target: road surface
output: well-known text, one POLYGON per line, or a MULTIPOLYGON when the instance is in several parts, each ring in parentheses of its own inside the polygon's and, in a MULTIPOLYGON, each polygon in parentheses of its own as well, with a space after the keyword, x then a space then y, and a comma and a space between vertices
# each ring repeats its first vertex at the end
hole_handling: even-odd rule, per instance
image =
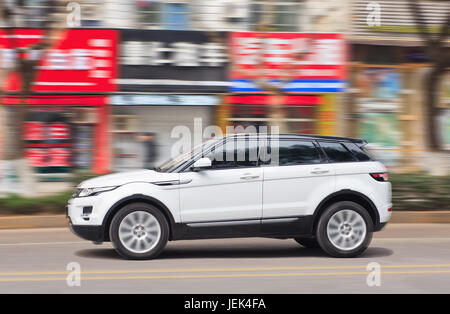
POLYGON ((0 293, 257 293, 450 293, 450 224, 390 224, 383 232, 376 233, 370 248, 360 258, 348 259, 327 258, 319 249, 305 249, 292 240, 284 240, 253 238, 217 240, 202 240, 169 242, 159 259, 146 261, 130 261, 121 259, 108 243, 98 246, 78 238, 65 228, 47 229, 0 230, 0 293), (69 272, 66 267, 75 262, 81 268, 80 286, 74 286, 77 277, 69 276, 69 286, 67 280, 69 272), (376 285, 376 276, 365 268, 370 263, 377 263, 381 266, 380 285, 376 285), (371 287, 366 283, 369 273, 370 277, 371 287))

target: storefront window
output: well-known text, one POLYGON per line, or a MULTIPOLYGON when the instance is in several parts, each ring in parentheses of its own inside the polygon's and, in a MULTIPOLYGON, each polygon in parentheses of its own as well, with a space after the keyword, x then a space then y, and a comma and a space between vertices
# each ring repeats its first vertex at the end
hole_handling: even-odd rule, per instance
POLYGON ((359 137, 363 138, 370 143, 367 147, 377 159, 389 166, 394 166, 398 164, 400 156, 401 138, 400 124, 398 118, 398 113, 400 112, 401 74, 396 68, 370 67, 361 70, 358 76, 358 86, 360 90, 360 96, 358 99, 358 109, 360 113, 359 128, 359 137))
POLYGON ((271 95, 257 94, 252 95, 235 95, 228 98, 230 102, 230 116, 228 120, 232 125, 249 126, 266 126, 271 125, 275 116, 281 115, 281 122, 287 126, 286 131, 290 133, 299 133, 310 134, 317 133, 317 107, 320 106, 320 98, 316 95, 289 95, 283 98, 283 102, 276 108, 271 95))
POLYGON ((30 163, 39 173, 50 173, 69 172, 73 164, 72 160, 73 154, 73 133, 69 118, 68 113, 62 110, 53 109, 48 111, 40 109, 30 110, 27 120, 24 125, 24 136, 26 155, 30 161, 30 163))
POLYGON ((75 167, 81 169, 88 170, 91 168, 92 162, 93 137, 93 127, 89 125, 75 125, 74 130, 74 137, 76 140, 74 144, 74 157, 73 159, 75 167))
POLYGON ((300 121, 296 122, 288 122, 288 129, 290 133, 305 134, 312 134, 316 133, 315 130, 316 129, 314 121, 300 121))
POLYGON ((439 128, 440 138, 443 145, 443 149, 450 150, 450 109, 443 110, 443 113, 440 115, 439 120, 439 128))
POLYGON ((232 108, 232 116, 237 118, 241 118, 246 117, 250 118, 265 117, 268 113, 268 106, 264 105, 233 105, 232 108))
POLYGON ((316 110, 315 106, 286 106, 284 107, 283 108, 284 116, 287 117, 303 118, 307 118, 314 119, 316 110))

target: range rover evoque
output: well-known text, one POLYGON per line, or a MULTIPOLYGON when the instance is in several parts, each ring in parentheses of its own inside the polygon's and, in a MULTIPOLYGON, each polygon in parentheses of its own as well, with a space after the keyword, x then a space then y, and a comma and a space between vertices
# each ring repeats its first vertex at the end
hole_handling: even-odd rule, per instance
POLYGON ((305 135, 234 134, 210 140, 196 147, 190 152, 171 159, 154 170, 141 170, 107 175, 84 181, 78 187, 67 207, 67 215, 71 230, 80 237, 98 243, 110 240, 121 257, 132 259, 150 259, 158 256, 168 241, 176 240, 239 237, 262 237, 286 239, 291 238, 304 247, 319 247, 328 254, 335 257, 354 257, 364 252, 370 243, 373 232, 381 230, 391 217, 391 186, 385 166, 378 161, 373 160, 363 147, 368 143, 364 140, 340 137, 305 135))

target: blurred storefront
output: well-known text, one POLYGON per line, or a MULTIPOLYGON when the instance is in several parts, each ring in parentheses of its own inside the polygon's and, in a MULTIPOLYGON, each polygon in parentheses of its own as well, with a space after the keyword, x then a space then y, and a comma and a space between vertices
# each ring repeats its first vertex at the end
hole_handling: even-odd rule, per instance
MULTIPOLYGON (((114 30, 72 29, 63 32, 60 39, 49 51, 42 61, 35 80, 31 95, 24 100, 17 96, 21 88, 21 77, 16 73, 11 73, 6 84, 7 95, 3 100, 4 108, 8 116, 14 114, 16 105, 24 105, 27 109, 27 116, 24 124, 23 139, 25 143, 25 153, 37 173, 53 174, 58 173, 69 173, 74 170, 84 170, 96 173, 104 173, 108 171, 110 162, 108 132, 109 113, 106 94, 115 90, 113 79, 116 75, 116 50, 117 34, 114 30)), ((38 43, 42 38, 42 31, 35 29, 16 29, 14 39, 2 32, 0 38, 1 54, 1 66, 6 67, 11 66, 15 55, 11 50, 20 47, 26 47, 38 43)))
MULTIPOLYGON (((357 52, 354 56, 357 61, 353 62, 350 68, 351 86, 346 107, 346 121, 347 127, 346 135, 364 138, 370 143, 367 148, 371 149, 374 155, 388 166, 401 170, 408 170, 417 169, 416 161, 424 149, 424 124, 422 103, 424 74, 426 70, 425 65, 420 63, 403 63, 393 55, 382 64, 376 64, 371 56, 377 58, 377 54, 366 45, 353 47, 357 52), (358 53, 360 49, 365 50, 363 54, 358 53)), ((400 48, 400 52, 405 53, 400 48)))
POLYGON ((339 94, 345 90, 346 84, 346 72, 345 68, 346 52, 345 40, 341 34, 311 33, 270 33, 239 32, 230 34, 231 64, 230 78, 231 82, 231 94, 227 99, 227 114, 224 118, 230 125, 268 125, 278 125, 283 133, 319 133, 325 135, 337 135, 338 121, 339 94))
POLYGON ((214 110, 221 98, 215 95, 169 94, 145 94, 131 95, 112 95, 111 100, 113 114, 112 119, 113 153, 113 169, 117 171, 144 167, 148 152, 146 148, 147 143, 139 138, 148 134, 152 134, 154 143, 151 163, 155 165, 167 159, 171 156, 172 145, 179 140, 177 133, 171 134, 175 127, 189 128, 192 133, 197 132, 201 134, 202 130, 195 130, 194 125, 195 119, 200 119, 203 127, 214 124, 214 110))
POLYGON ((356 81, 357 87, 360 91, 358 95, 357 106, 357 111, 359 115, 359 123, 358 136, 364 138, 370 143, 369 146, 372 150, 381 150, 374 153, 386 163, 391 166, 395 166, 399 160, 399 151, 401 140, 401 133, 399 120, 401 112, 402 73, 399 72, 397 68, 387 67, 372 67, 368 66, 359 70, 356 81))
MULTIPOLYGON (((345 107, 346 127, 345 135, 366 138, 369 142, 375 156, 397 171, 413 171, 422 169, 421 161, 426 151, 425 109, 424 104, 425 78, 429 71, 429 62, 423 40, 418 31, 407 0, 377 3, 367 0, 355 0, 352 6, 350 39, 352 61, 349 67, 350 87, 345 107), (382 12, 392 12, 387 14, 382 12)), ((430 34, 438 32, 450 8, 449 1, 419 1, 430 34)), ((450 77, 446 76, 441 87, 442 95, 439 105, 438 130, 444 147, 448 147, 449 132, 447 115, 449 104, 446 89, 450 77)))
POLYGON ((121 30, 120 65, 119 91, 109 99, 112 105, 113 163, 113 170, 121 170, 143 167, 149 154, 147 146, 151 144, 151 149, 157 151, 152 154, 151 164, 156 164, 170 157, 173 145, 179 138, 171 133, 175 127, 179 126, 188 128, 192 134, 203 130, 194 130, 194 119, 200 118, 203 127, 215 124, 215 109, 222 100, 222 95, 228 90, 227 65, 228 61, 225 44, 226 33, 214 32, 155 30, 121 30), (151 134, 153 144, 141 138, 151 134))
POLYGON ((447 73, 443 78, 441 83, 440 104, 439 129, 439 133, 441 141, 445 150, 450 150, 450 73, 447 73))

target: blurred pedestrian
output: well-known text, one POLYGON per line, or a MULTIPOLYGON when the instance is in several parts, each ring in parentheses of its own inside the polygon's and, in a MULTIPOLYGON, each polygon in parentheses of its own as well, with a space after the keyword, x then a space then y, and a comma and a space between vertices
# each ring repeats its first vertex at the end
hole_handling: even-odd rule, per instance
POLYGON ((138 138, 143 144, 144 148, 144 157, 143 155, 144 168, 149 169, 153 169, 154 167, 154 163, 156 160, 157 156, 157 152, 156 137, 155 133, 148 132, 144 132, 139 135, 138 138))

